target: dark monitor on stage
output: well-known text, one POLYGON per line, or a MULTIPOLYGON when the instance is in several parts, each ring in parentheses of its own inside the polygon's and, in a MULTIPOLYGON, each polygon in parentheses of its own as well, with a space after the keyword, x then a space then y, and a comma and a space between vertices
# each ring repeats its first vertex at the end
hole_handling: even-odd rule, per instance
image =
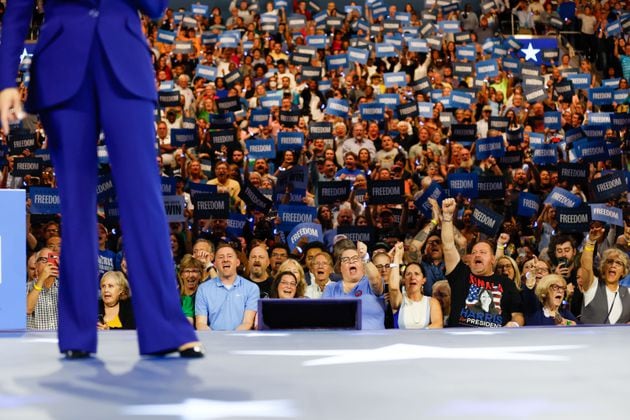
POLYGON ((314 299, 300 298, 298 299, 260 299, 258 305, 258 330, 299 329, 342 329, 361 330, 361 299, 314 299))

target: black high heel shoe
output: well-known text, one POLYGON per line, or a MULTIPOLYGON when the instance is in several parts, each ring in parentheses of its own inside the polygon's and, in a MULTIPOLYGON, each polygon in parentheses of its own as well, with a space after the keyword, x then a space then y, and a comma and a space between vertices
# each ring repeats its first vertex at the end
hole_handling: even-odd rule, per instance
POLYGON ((192 347, 181 350, 177 349, 171 349, 158 352, 148 353, 147 356, 154 357, 163 357, 169 354, 173 353, 178 352, 181 358, 200 358, 204 357, 204 352, 202 347, 198 345, 192 347))
POLYGON ((90 357, 90 353, 86 351, 80 350, 68 350, 63 352, 65 359, 72 360, 85 359, 90 357))

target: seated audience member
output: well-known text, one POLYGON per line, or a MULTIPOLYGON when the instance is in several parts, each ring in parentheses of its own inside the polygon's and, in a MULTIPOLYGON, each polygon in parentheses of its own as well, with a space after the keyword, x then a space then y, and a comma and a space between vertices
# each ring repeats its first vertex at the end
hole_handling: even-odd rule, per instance
POLYGON ((257 310, 257 304, 259 297, 259 290, 256 285, 237 274, 237 270, 240 265, 240 261, 236 252, 232 247, 226 244, 220 244, 215 255, 215 265, 218 272, 218 276, 207 281, 200 285, 197 291, 195 302, 195 324, 198 330, 248 330, 252 328, 257 310))
POLYGON ((403 243, 399 242, 394 246, 394 254, 389 281, 389 295, 394 317, 394 326, 400 329, 443 328, 443 316, 439 301, 429 296, 424 296, 422 292, 426 280, 420 264, 416 262, 408 263, 403 274, 404 291, 401 291, 400 282, 400 267, 403 262, 404 247, 403 243))
POLYGON ((135 321, 130 296, 129 284, 123 273, 118 271, 109 271, 102 276, 100 283, 101 299, 99 299, 99 321, 97 325, 98 330, 121 329, 135 329, 135 321))
POLYGON ((567 286, 566 281, 561 275, 551 274, 543 277, 535 286, 535 291, 527 286, 522 290, 525 321, 526 326, 547 325, 570 326, 576 325, 577 320, 570 310, 563 305, 566 294, 567 286))
POLYGON ((297 277, 291 271, 282 271, 275 278, 272 285, 270 297, 273 298, 287 299, 300 298, 304 297, 304 283, 300 283, 297 277))
POLYGON ((196 259, 189 254, 186 254, 182 259, 179 267, 178 278, 179 282, 180 300, 183 312, 191 323, 194 325, 195 315, 195 300, 198 287, 203 278, 204 268, 204 263, 201 261, 196 259))

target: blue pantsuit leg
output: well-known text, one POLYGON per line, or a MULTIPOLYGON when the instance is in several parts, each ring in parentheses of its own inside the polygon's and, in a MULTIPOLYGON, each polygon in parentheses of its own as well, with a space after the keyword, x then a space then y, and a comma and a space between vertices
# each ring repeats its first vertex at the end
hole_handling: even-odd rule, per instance
POLYGON ((97 285, 96 188, 97 174, 96 141, 98 132, 102 129, 105 135, 119 207, 140 350, 142 354, 174 349, 187 342, 197 341, 194 331, 182 312, 176 287, 176 280, 168 237, 168 225, 163 205, 159 175, 157 170, 153 116, 154 104, 150 101, 136 97, 124 89, 114 76, 97 37, 92 47, 86 78, 78 94, 62 105, 42 113, 42 120, 49 137, 52 159, 58 173, 63 214, 63 241, 62 252, 74 255, 75 261, 62 261, 60 277, 60 350, 82 350, 95 353, 97 312, 96 305, 97 285))

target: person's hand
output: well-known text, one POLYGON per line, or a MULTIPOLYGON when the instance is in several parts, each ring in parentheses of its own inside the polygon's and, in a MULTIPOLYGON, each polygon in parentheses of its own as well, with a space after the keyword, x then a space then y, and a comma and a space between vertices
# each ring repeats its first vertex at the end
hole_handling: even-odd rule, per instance
POLYGON ((46 263, 43 268, 41 272, 38 276, 38 278, 42 280, 42 282, 49 278, 53 277, 54 278, 58 278, 59 276, 59 271, 56 265, 55 265, 51 263, 46 263))
POLYGON ((404 250, 404 246, 403 242, 397 242, 394 247, 393 250, 394 251, 393 255, 392 260, 394 264, 399 264, 399 265, 403 263, 404 250))
POLYGON ((367 245, 364 243, 360 241, 357 244, 357 249, 359 256, 361 260, 364 260, 364 258, 367 254, 367 245))
POLYGON ((567 299, 568 299, 573 295, 575 291, 575 287, 574 284, 570 283, 567 284, 566 295, 567 299))
POLYGON ((603 238, 605 233, 605 228, 602 226, 594 226, 589 229, 588 240, 592 242, 597 242, 603 238))
POLYGON ((565 278, 568 278, 570 274, 570 270, 567 264, 569 263, 561 263, 556 267, 554 272, 559 275, 565 278))
POLYGON ((501 233, 497 241, 497 244, 502 245, 504 246, 508 244, 510 240, 510 235, 506 233, 501 233))
POLYGON ((199 249, 194 251, 193 256, 196 259, 206 264, 211 261, 210 260, 210 253, 204 250, 199 250, 199 249))
POLYGON ((16 88, 6 88, 0 92, 0 115, 1 129, 7 136, 9 132, 9 122, 14 121, 21 120, 24 116, 19 90, 16 88))
POLYGON ((97 329, 100 330, 109 330, 110 328, 107 324, 99 322, 97 322, 97 329))
POLYGON ((445 220, 453 221, 452 220, 453 216, 456 209, 456 202, 454 198, 446 198, 442 203, 442 214, 445 220))

